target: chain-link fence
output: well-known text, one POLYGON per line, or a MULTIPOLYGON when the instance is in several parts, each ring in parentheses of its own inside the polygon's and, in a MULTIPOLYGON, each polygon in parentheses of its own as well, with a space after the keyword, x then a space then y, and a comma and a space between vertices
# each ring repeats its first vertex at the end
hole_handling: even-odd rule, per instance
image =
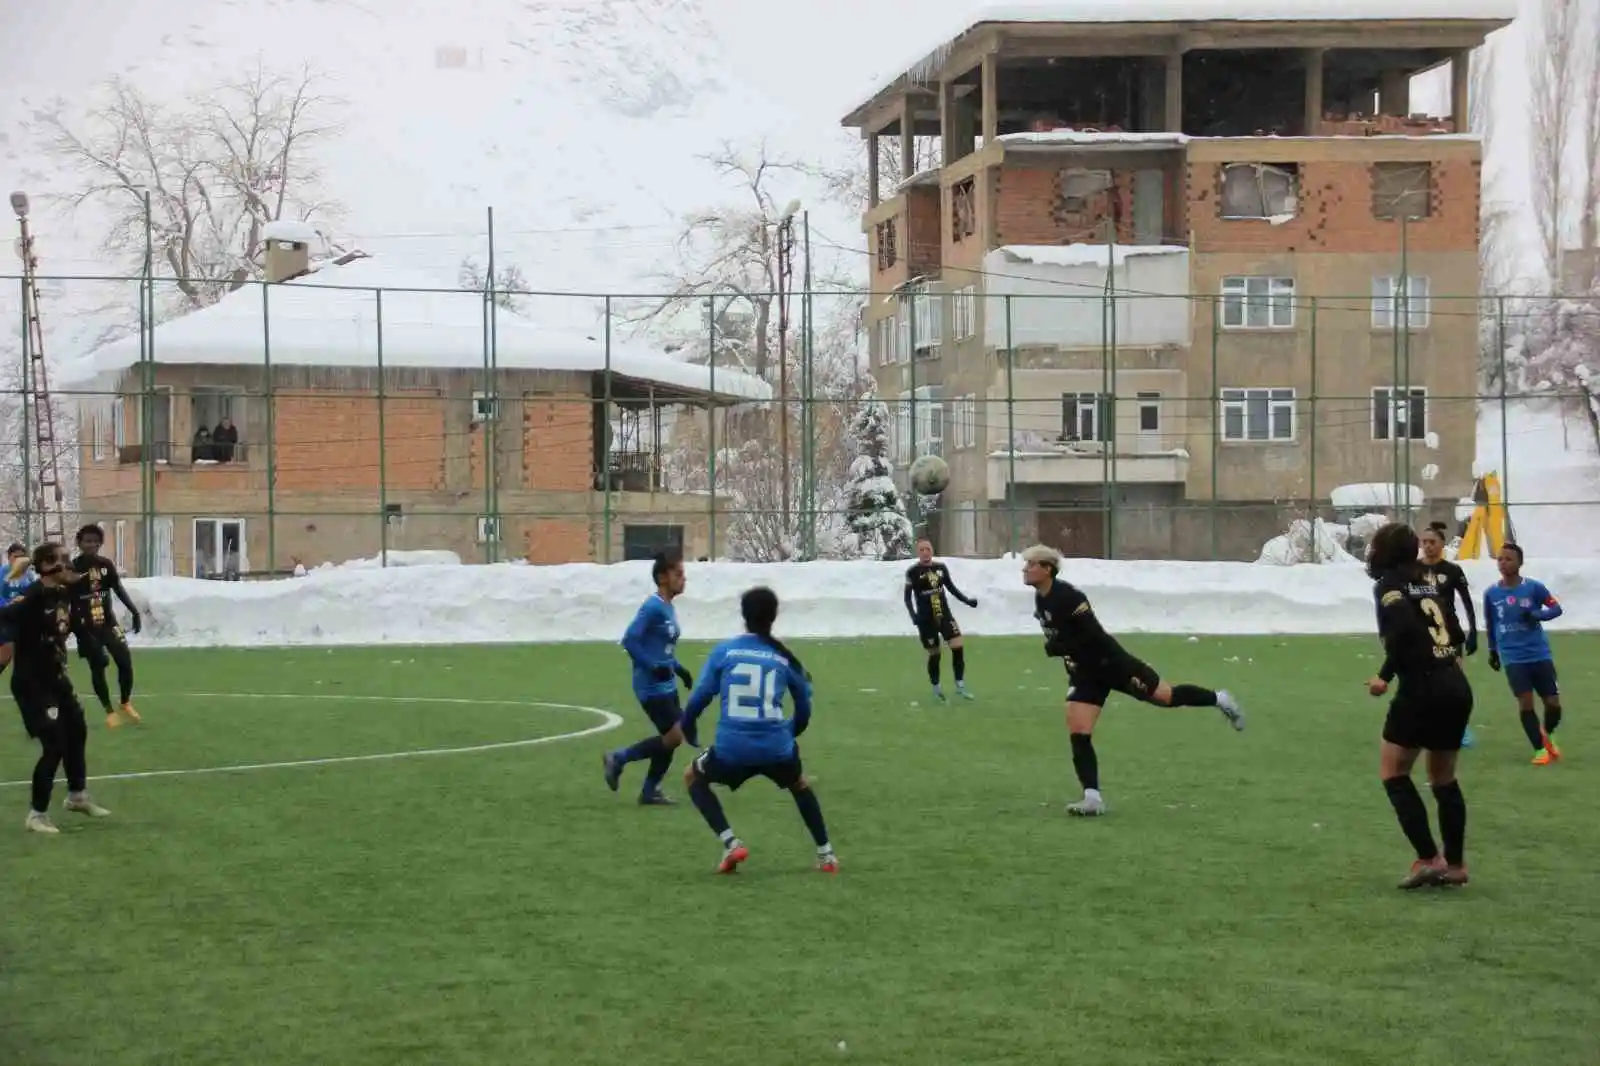
POLYGON ((51 300, 81 308, 120 308, 127 333, 108 343, 52 328, 48 394, 38 376, 38 332, 24 329, 5 384, 0 526, 31 542, 94 520, 107 530, 107 552, 131 573, 248 577, 400 552, 451 552, 466 561, 612 562, 678 544, 690 558, 778 559, 875 555, 883 544, 863 532, 875 460, 885 463, 913 523, 949 555, 994 556, 1040 540, 1090 558, 1315 561, 1349 550, 1366 514, 1460 523, 1495 492, 1523 525, 1557 513, 1575 530, 1600 520, 1595 421, 1581 356, 1595 337, 1600 301, 1455 299, 1391 278, 1361 297, 1310 297, 1275 279, 1226 279, 1220 295, 1197 298, 1141 293, 982 295, 975 286, 878 294, 793 293, 769 322, 749 313, 749 297, 709 296, 640 326, 652 297, 423 290, 359 284, 334 278, 245 286, 208 307, 161 320, 169 281, 40 279, 51 300), (924 453, 943 458, 950 482, 936 498, 911 493, 906 469, 924 453), (874 387, 881 418, 863 415, 874 387))

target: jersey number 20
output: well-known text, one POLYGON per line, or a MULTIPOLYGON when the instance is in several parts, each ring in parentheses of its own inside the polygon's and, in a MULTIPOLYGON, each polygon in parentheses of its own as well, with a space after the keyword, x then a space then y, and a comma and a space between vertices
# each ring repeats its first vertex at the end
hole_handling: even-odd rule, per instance
POLYGON ((780 704, 778 690, 779 670, 753 663, 740 663, 730 668, 727 710, 729 718, 744 720, 783 720, 783 709, 780 704))

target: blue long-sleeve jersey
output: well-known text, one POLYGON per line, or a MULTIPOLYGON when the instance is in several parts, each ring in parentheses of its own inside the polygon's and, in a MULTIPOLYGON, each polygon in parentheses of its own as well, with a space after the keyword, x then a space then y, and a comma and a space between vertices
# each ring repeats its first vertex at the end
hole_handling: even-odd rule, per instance
POLYGON ((632 661, 632 684, 635 695, 642 701, 649 698, 674 694, 678 682, 675 675, 678 665, 675 653, 680 632, 675 608, 658 594, 653 594, 643 602, 620 641, 632 661))
POLYGON ((803 733, 809 722, 812 708, 809 682, 791 660, 758 636, 747 634, 720 643, 712 652, 687 703, 683 718, 685 735, 694 739, 696 718, 720 695, 720 714, 714 744, 718 759, 734 765, 758 765, 785 761, 794 755, 796 737, 803 733), (794 719, 785 719, 784 694, 794 696, 794 719))
POLYGON ((1499 583, 1489 586, 1484 593, 1483 602, 1490 651, 1498 654, 1502 662, 1517 664, 1540 662, 1552 659, 1552 652, 1542 624, 1562 616, 1563 609, 1557 600, 1541 582, 1522 578, 1517 585, 1509 587, 1499 583))
POLYGON ((30 566, 14 577, 10 571, 6 571, 0 581, 0 604, 8 604, 18 599, 29 586, 38 580, 37 576, 30 566))

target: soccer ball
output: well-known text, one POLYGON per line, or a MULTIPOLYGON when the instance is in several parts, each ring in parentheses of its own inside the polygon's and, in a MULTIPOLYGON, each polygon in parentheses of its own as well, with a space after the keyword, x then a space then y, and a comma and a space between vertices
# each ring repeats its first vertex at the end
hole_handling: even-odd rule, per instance
POLYGON ((911 485, 918 494, 924 496, 932 496, 940 493, 948 486, 950 479, 949 465, 940 457, 932 454, 921 456, 911 465, 909 473, 911 485))

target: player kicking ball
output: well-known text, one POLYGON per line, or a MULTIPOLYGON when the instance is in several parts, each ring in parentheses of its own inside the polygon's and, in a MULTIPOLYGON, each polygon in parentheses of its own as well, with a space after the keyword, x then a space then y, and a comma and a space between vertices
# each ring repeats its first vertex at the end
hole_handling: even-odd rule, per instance
POLYGON ((946 593, 970 607, 977 608, 978 601, 963 594, 955 585, 946 564, 934 560, 932 542, 926 537, 918 539, 916 546, 918 560, 906 572, 904 591, 905 606, 918 632, 919 640, 927 655, 927 668, 934 698, 940 702, 946 701, 941 685, 941 640, 951 648, 953 673, 958 695, 967 700, 973 699, 965 684, 964 638, 947 601, 946 593))
POLYGON ((696 742, 696 718, 720 695, 720 715, 714 743, 693 761, 683 776, 692 802, 725 848, 716 872, 732 875, 749 856, 749 849, 734 833, 711 785, 722 785, 734 791, 753 777, 764 777, 791 794, 817 848, 817 870, 836 874, 839 864, 830 842, 819 802, 804 776, 796 738, 808 727, 812 709, 809 679, 799 659, 771 633, 778 613, 778 596, 768 588, 756 587, 743 594, 740 605, 747 633, 722 643, 713 650, 685 708, 682 731, 691 744, 696 742), (785 719, 783 694, 794 696, 794 718, 785 719))
POLYGON ((1067 807, 1068 814, 1087 818, 1106 814, 1107 806, 1099 788, 1097 757, 1091 736, 1108 697, 1114 691, 1160 707, 1216 707, 1236 731, 1245 729, 1245 717, 1232 694, 1189 684, 1167 685, 1152 667, 1128 653, 1101 627, 1084 592, 1059 578, 1061 554, 1048 546, 1038 545, 1023 551, 1023 581, 1036 592, 1036 616, 1044 632, 1046 656, 1063 659, 1070 685, 1066 700, 1066 715, 1074 769, 1084 792, 1082 800, 1067 807))

